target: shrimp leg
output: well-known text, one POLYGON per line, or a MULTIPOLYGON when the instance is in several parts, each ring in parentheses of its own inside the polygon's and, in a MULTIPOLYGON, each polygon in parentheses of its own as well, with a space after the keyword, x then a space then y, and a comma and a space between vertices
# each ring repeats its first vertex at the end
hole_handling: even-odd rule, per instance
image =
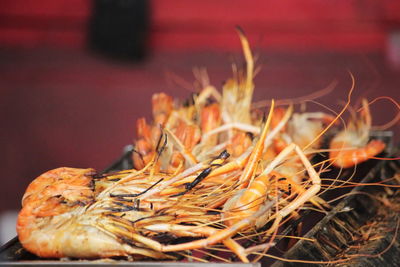
MULTIPOLYGON (((241 258, 245 262, 247 258, 244 249, 231 238, 236 233, 252 224, 255 220, 271 208, 273 202, 271 201, 249 216, 247 216, 234 223, 224 230, 216 230, 212 228, 201 228, 204 234, 210 235, 206 238, 181 244, 173 245, 163 245, 153 240, 137 235, 131 237, 152 248, 158 251, 167 252, 191 249, 196 249, 206 247, 217 243, 222 242, 241 258)), ((272 226, 271 230, 276 229, 281 219, 289 214, 299 207, 318 192, 320 187, 320 179, 304 154, 296 144, 291 144, 279 154, 264 171, 263 175, 267 175, 290 154, 294 151, 298 154, 301 160, 305 166, 311 178, 313 185, 302 194, 293 202, 279 212, 275 219, 274 225, 272 226)), ((250 156, 251 160, 255 161, 259 153, 255 153, 250 156)), ((258 146, 260 150, 264 140, 260 138, 258 146)), ((169 227, 163 230, 168 230, 175 233, 172 228, 169 227)), ((253 190, 251 185, 247 191, 253 190)), ((179 226, 180 230, 182 230, 182 226, 179 226)), ((254 185, 255 183, 250 184, 254 185)))
MULTIPOLYGON (((168 245, 166 246, 150 238, 137 234, 132 233, 129 229, 124 230, 124 229, 110 225, 103 225, 103 228, 119 236, 121 236, 126 240, 130 240, 142 243, 154 251, 153 252, 143 249, 140 254, 149 256, 156 258, 168 257, 166 254, 159 254, 163 252, 179 251, 183 249, 178 248, 181 244, 177 245, 168 245)), ((154 232, 167 232, 182 237, 207 237, 205 240, 209 239, 215 235, 219 236, 220 231, 214 228, 205 226, 191 226, 162 223, 150 225, 143 227, 147 230, 154 232)), ((245 254, 245 251, 243 247, 231 238, 228 237, 221 241, 239 257, 243 262, 249 262, 245 254)), ((197 247, 198 248, 206 247, 219 241, 206 245, 202 245, 197 247)), ((192 242, 182 244, 192 244, 192 242)))
POLYGON ((259 210, 250 216, 246 218, 244 218, 240 221, 225 229, 217 231, 208 237, 203 239, 198 240, 181 244, 161 246, 161 251, 164 252, 181 251, 179 250, 197 249, 207 247, 211 245, 215 244, 219 242, 223 242, 228 247, 244 261, 248 262, 246 254, 244 249, 237 243, 231 237, 241 230, 247 227, 252 224, 252 222, 272 208, 275 202, 274 201, 270 201, 259 210))
POLYGON ((280 221, 285 217, 300 207, 307 201, 311 199, 320 191, 321 185, 321 180, 319 176, 311 164, 302 150, 295 144, 291 144, 280 153, 270 164, 263 172, 264 175, 269 174, 272 170, 275 167, 287 156, 294 151, 299 156, 301 161, 305 167, 312 182, 312 186, 299 195, 296 199, 291 202, 278 212, 275 216, 275 220, 273 226, 267 231, 270 233, 276 230, 279 225, 280 221))

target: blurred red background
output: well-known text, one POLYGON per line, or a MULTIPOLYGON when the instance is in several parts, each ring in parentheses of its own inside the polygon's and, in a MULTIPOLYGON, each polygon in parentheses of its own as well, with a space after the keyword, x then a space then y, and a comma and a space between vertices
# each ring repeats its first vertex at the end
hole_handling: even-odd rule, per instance
MULTIPOLYGON (((233 30, 234 26, 239 25, 244 28, 250 37, 254 37, 254 44, 264 48, 284 50, 293 49, 298 50, 331 49, 343 51, 356 50, 370 51, 385 48, 388 33, 399 28, 400 16, 400 2, 393 0, 376 1, 372 0, 335 0, 331 1, 315 0, 266 1, 260 0, 247 1, 243 0, 221 0, 217 2, 210 0, 195 1, 175 0, 151 0, 151 44, 155 51, 219 49, 224 50, 238 49, 237 38, 233 30)), ((81 48, 86 46, 86 32, 92 4, 91 0, 44 0, 39 3, 33 0, 3 0, 0 4, 0 41, 3 46, 31 47, 54 46, 81 48)))
MULTIPOLYGON (((141 116, 151 116, 150 98, 153 93, 163 91, 182 99, 188 96, 193 78, 192 67, 207 67, 212 83, 219 87, 230 74, 231 60, 241 60, 241 48, 235 29, 238 24, 244 29, 263 69, 256 78, 256 99, 302 97, 323 88, 336 79, 338 83, 333 93, 319 100, 335 109, 346 98, 350 85, 349 70, 355 75, 357 82, 354 103, 363 95, 371 99, 381 95, 387 95, 399 100, 400 74, 398 70, 400 58, 400 1, 351 0, 267 1, 224 0, 216 1, 150 0, 149 54, 141 63, 120 62, 102 57, 87 49, 88 24, 91 16, 92 2, 88 0, 42 0, 2 0, 0 4, 0 69, 1 143, 2 185, 0 195, 0 210, 18 208, 24 189, 33 178, 48 169, 65 166, 104 168, 120 155, 124 145, 131 143, 135 133, 135 120, 141 116)), ((397 110, 388 102, 381 101, 372 107, 377 124, 387 122, 395 116, 397 110)), ((392 128, 399 133, 399 125, 392 128)))

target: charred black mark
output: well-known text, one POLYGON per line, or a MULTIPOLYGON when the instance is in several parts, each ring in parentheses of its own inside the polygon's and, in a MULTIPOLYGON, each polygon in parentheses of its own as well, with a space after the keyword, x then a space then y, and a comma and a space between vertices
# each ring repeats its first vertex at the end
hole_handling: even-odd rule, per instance
POLYGON ((95 183, 95 180, 93 179, 91 179, 89 184, 89 188, 93 191, 95 191, 95 185, 96 187, 95 183))
POLYGON ((135 243, 131 240, 123 236, 118 236, 119 239, 124 243, 128 244, 128 245, 133 247, 137 247, 135 243))
POLYGON ((159 183, 165 179, 163 178, 162 178, 155 183, 149 187, 145 190, 139 193, 133 194, 114 194, 110 193, 110 197, 124 198, 127 197, 136 197, 141 195, 147 192, 159 183))
POLYGON ((125 199, 127 198, 117 196, 114 200, 118 201, 127 202, 133 202, 133 200, 131 199, 125 199))
POLYGON ((170 243, 174 241, 177 237, 175 235, 165 232, 167 233, 157 233, 151 238, 154 240, 158 242, 166 243, 170 243))
POLYGON ((285 192, 289 195, 291 195, 292 191, 291 188, 291 184, 288 184, 288 191, 285 192))
POLYGON ((185 188, 186 190, 182 192, 178 193, 174 195, 171 196, 173 197, 180 196, 185 194, 192 189, 199 183, 209 175, 212 170, 212 167, 209 167, 201 172, 196 178, 193 182, 185 184, 185 188))
POLYGON ((254 138, 254 134, 250 132, 246 132, 246 134, 252 141, 254 138))
POLYGON ((196 186, 199 183, 211 173, 212 169, 212 167, 208 167, 210 168, 207 168, 200 173, 193 182, 185 184, 186 189, 189 190, 196 186))
POLYGON ((147 219, 151 219, 156 218, 162 216, 164 216, 164 214, 160 215, 154 215, 140 218, 136 220, 132 221, 130 221, 132 225, 136 223, 147 219))
POLYGON ((224 149, 217 157, 211 161, 210 166, 202 171, 195 179, 193 182, 185 184, 185 191, 176 194, 171 196, 172 197, 180 196, 185 194, 192 189, 208 176, 211 172, 214 169, 223 165, 221 164, 231 155, 225 150, 224 149))
POLYGON ((216 159, 220 159, 224 160, 226 159, 231 155, 226 151, 228 150, 223 150, 219 155, 212 160, 213 161, 218 160, 216 159))
POLYGON ((216 215, 221 214, 221 211, 217 210, 219 211, 215 210, 210 210, 205 213, 208 215, 216 215))
POLYGON ((195 98, 200 94, 196 93, 192 93, 189 98, 185 101, 184 101, 183 105, 184 107, 188 107, 194 105, 195 101, 195 98))
POLYGON ((120 202, 114 202, 112 203, 116 205, 122 207, 122 208, 107 207, 104 209, 114 212, 121 212, 134 211, 132 210, 137 211, 137 206, 135 205, 130 206, 120 202))
POLYGON ((129 221, 133 224, 134 224, 141 221, 150 218, 148 217, 152 217, 154 216, 151 216, 147 217, 140 218, 134 221, 129 221))
POLYGON ((263 112, 262 121, 263 126, 266 122, 267 118, 267 117, 265 112, 263 112))
POLYGON ((134 203, 136 210, 138 210, 139 212, 140 208, 140 199, 135 199, 135 205, 134 203))
POLYGON ((89 176, 93 179, 102 179, 108 176, 105 174, 94 173, 89 176))
POLYGON ((206 102, 205 106, 210 106, 212 104, 216 103, 216 100, 210 97, 209 96, 206 100, 206 102))
POLYGON ((134 204, 135 205, 130 206, 132 205, 127 205, 121 202, 112 202, 115 204, 122 207, 126 208, 130 210, 138 210, 137 207, 136 200, 134 204))
MULTIPOLYGON (((159 157, 164 150, 166 146, 168 141, 167 134, 166 134, 162 132, 160 135, 160 136, 157 143, 156 148, 156 150, 159 157), (163 139, 164 136, 164 141, 162 145, 161 146, 161 142, 163 139)), ((160 125, 161 132, 162 130, 163 132, 163 130, 160 125)))
MULTIPOLYGON (((283 192, 287 194, 287 195, 291 195, 292 193, 292 187, 290 183, 288 183, 288 190, 283 192)), ((277 180, 278 182, 286 180, 288 180, 284 177, 279 178, 277 180)))
POLYGON ((119 218, 121 217, 114 214, 108 213, 104 215, 108 216, 106 217, 119 218))
POLYGON ((145 162, 142 154, 138 151, 133 148, 132 151, 134 153, 138 154, 143 164, 145 164, 145 162))
POLYGON ((81 206, 85 206, 89 203, 84 201, 78 200, 76 201, 75 201, 70 205, 73 206, 77 206, 75 205, 81 206))
POLYGON ((129 209, 115 208, 110 207, 106 207, 105 209, 112 212, 125 212, 131 210, 129 209))

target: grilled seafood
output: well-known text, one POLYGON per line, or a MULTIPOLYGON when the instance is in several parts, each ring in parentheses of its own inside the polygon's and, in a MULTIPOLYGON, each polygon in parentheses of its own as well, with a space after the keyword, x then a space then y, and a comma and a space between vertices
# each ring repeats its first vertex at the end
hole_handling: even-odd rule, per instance
POLYGON ((385 148, 385 143, 379 140, 373 140, 369 141, 369 136, 371 125, 371 116, 368 104, 366 99, 363 99, 362 103, 363 109, 360 118, 357 118, 349 122, 347 129, 344 129, 337 134, 330 142, 330 158, 335 166, 345 168, 351 167, 359 163, 361 163, 381 153, 385 148))
MULTIPOLYGON (((245 72, 239 72, 225 84, 221 95, 214 87, 208 85, 186 105, 180 105, 171 97, 163 93, 153 95, 153 122, 149 123, 143 118, 137 120, 137 135, 133 155, 134 169, 107 174, 98 174, 92 169, 60 168, 46 172, 34 180, 28 187, 22 201, 22 208, 17 220, 17 232, 22 245, 31 252, 41 257, 99 258, 121 256, 137 259, 148 257, 156 259, 177 259, 182 256, 195 258, 186 250, 212 249, 227 250, 234 253, 242 262, 249 262, 248 256, 257 249, 246 249, 238 237, 260 235, 262 242, 275 235, 284 218, 298 216, 298 210, 308 203, 322 209, 324 201, 317 196, 321 186, 320 176, 308 159, 319 150, 322 142, 316 141, 337 118, 324 113, 295 113, 292 104, 287 108, 275 108, 275 101, 271 102, 266 118, 251 108, 254 63, 247 39, 239 32, 247 64, 245 72)), ((342 163, 340 158, 347 157, 342 149, 346 144, 340 133, 332 142, 331 160, 339 167, 348 167, 350 163, 342 163)), ((370 121, 366 111, 366 121, 361 127, 364 133, 369 131, 370 121)), ((353 164, 364 160, 364 155, 356 154, 360 161, 349 160, 353 164)), ((370 148, 364 141, 364 149, 370 148)))
MULTIPOLYGON (((26 249, 42 257, 74 257, 83 258, 139 255, 161 259, 174 257, 164 253, 205 247, 222 242, 243 260, 248 261, 243 248, 231 238, 239 231, 248 231, 261 218, 254 216, 267 207, 264 200, 267 187, 260 187, 258 183, 265 185, 271 181, 270 172, 293 150, 298 153, 308 172, 313 184, 293 201, 277 212, 273 230, 278 226, 280 220, 296 209, 319 191, 320 181, 318 175, 300 149, 295 145, 289 146, 258 175, 243 192, 237 190, 236 179, 244 181, 240 185, 249 183, 249 178, 253 176, 253 165, 260 159, 264 138, 260 138, 255 148, 249 157, 248 163, 242 172, 236 172, 237 175, 227 174, 231 181, 221 180, 221 176, 212 176, 220 179, 210 179, 203 183, 203 187, 193 191, 194 187, 214 171, 226 172, 224 163, 229 155, 225 150, 217 157, 208 162, 202 162, 202 166, 180 175, 181 178, 192 177, 193 181, 182 186, 175 186, 170 183, 178 178, 164 173, 150 174, 146 168, 139 171, 131 170, 108 176, 97 177, 92 169, 59 168, 43 174, 31 183, 23 199, 23 207, 18 218, 17 229, 21 242, 26 249), (215 225, 207 226, 208 222, 221 221, 221 214, 208 213, 211 209, 206 207, 211 203, 222 203, 236 194, 240 197, 232 206, 225 209, 224 227, 215 225), (159 233, 176 237, 206 237, 202 239, 180 244, 164 244, 156 240, 159 233), (159 188, 155 193, 147 194, 150 190, 159 188), (252 209, 246 211, 246 205, 253 205, 252 209), (256 191, 257 204, 252 196, 256 191), (167 185, 164 189, 157 185, 167 185)), ((273 217, 262 217, 262 226, 273 217)), ((261 135, 266 137, 268 122, 261 135)), ((284 199, 280 205, 288 200, 284 199)))

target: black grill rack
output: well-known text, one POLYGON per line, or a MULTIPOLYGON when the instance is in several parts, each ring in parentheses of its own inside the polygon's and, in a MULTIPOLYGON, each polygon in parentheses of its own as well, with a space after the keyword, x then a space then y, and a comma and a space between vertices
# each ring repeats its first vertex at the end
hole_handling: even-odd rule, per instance
MULTIPOLYGON (((308 266, 313 262, 317 262, 312 266, 329 266, 328 262, 332 262, 330 266, 400 266, 400 234, 398 233, 400 220, 398 212, 382 204, 375 196, 385 196, 394 204, 400 204, 400 191, 397 187, 386 188, 388 187, 363 185, 353 189, 349 195, 336 204, 332 210, 303 237, 315 240, 314 242, 303 240, 299 241, 283 255, 284 259, 305 261, 307 263, 283 261, 278 261, 271 265, 275 267, 290 266, 308 266), (359 229, 372 223, 381 223, 386 231, 382 233, 382 237, 375 240, 358 240, 359 229), (344 258, 355 254, 367 256, 353 258, 341 261, 344 258), (386 218, 381 218, 384 213, 386 218)), ((382 161, 372 168, 361 181, 362 184, 379 182, 400 173, 400 160, 382 161)), ((388 150, 391 158, 398 158, 400 154, 400 146, 396 147, 390 146, 388 150)), ((400 180, 387 182, 387 184, 400 185, 400 180)))

